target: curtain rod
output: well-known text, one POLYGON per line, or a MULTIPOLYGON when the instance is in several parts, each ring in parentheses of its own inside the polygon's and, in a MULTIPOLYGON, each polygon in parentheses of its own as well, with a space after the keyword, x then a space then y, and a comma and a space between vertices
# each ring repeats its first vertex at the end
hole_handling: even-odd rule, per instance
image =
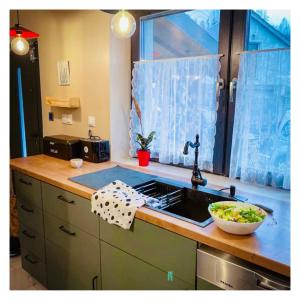
POLYGON ((149 60, 145 60, 135 61, 133 62, 134 64, 137 63, 154 62, 164 61, 175 60, 192 59, 203 58, 207 58, 215 56, 218 57, 222 57, 225 55, 223 54, 209 54, 211 55, 194 56, 188 57, 172 58, 161 59, 149 60))
POLYGON ((250 51, 252 50, 250 50, 238 52, 235 52, 236 55, 239 55, 247 53, 253 53, 268 52, 279 51, 283 51, 290 50, 290 48, 273 48, 275 49, 271 49, 257 50, 250 51))

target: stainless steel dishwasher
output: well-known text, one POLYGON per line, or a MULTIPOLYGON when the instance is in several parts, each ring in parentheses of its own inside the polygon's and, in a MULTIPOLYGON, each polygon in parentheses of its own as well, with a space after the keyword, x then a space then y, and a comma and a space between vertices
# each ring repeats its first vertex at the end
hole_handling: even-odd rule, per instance
POLYGON ((215 290, 219 289, 230 290, 290 290, 290 279, 265 269, 223 252, 202 244, 198 246, 197 253, 197 290, 215 290))

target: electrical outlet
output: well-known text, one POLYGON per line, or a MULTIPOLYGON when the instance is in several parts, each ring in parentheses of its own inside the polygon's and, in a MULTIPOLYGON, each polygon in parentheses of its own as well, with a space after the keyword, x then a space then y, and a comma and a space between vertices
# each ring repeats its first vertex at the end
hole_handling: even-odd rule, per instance
POLYGON ((95 127, 96 126, 95 117, 96 116, 88 116, 88 126, 91 127, 95 127))
POLYGON ((71 125, 72 123, 72 114, 62 114, 62 123, 65 124, 71 125))
POLYGON ((48 114, 49 118, 49 121, 54 121, 54 113, 53 112, 49 112, 49 116, 48 114))

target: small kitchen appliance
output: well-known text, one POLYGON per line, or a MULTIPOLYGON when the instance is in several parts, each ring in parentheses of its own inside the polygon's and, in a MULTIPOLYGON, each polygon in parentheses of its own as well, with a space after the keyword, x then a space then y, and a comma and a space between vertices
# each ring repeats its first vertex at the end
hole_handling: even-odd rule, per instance
POLYGON ((85 160, 91 162, 98 163, 108 161, 110 158, 110 147, 109 142, 108 140, 104 140, 99 137, 95 136, 90 136, 90 138, 85 139, 81 139, 81 157, 85 160))

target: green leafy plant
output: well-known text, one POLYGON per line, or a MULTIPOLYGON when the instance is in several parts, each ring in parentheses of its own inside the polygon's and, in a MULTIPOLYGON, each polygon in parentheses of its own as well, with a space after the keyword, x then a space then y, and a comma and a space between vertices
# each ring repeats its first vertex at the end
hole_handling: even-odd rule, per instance
POLYGON ((137 132, 137 137, 136 141, 140 146, 140 150, 144 151, 148 151, 149 150, 149 146, 153 139, 155 134, 155 131, 152 131, 148 136, 147 138, 142 135, 138 133, 137 132))

